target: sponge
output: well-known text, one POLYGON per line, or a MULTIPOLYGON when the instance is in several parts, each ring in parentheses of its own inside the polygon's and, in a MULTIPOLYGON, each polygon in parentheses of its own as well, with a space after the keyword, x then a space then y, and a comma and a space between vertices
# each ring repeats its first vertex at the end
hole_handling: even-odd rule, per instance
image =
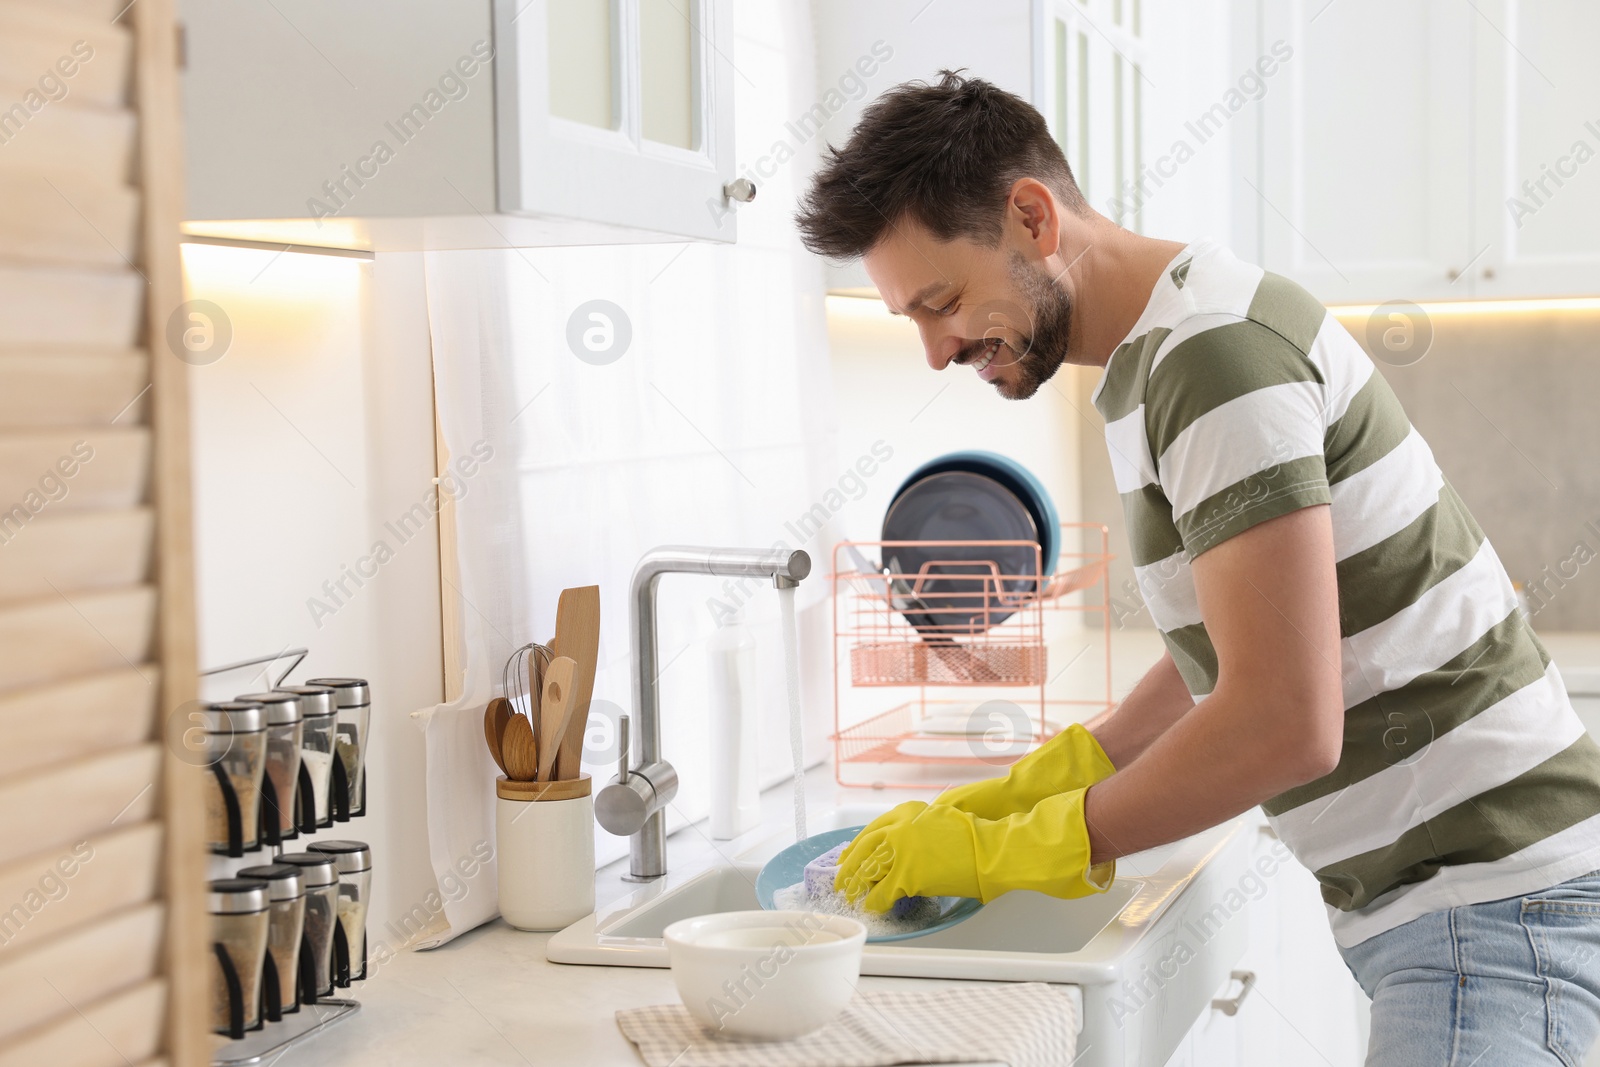
MULTIPOLYGON (((846 841, 806 863, 803 874, 803 885, 806 896, 815 899, 831 899, 839 896, 835 888, 835 880, 840 864, 840 856, 850 843, 846 841)), ((907 919, 917 913, 930 900, 925 897, 904 897, 894 902, 889 913, 893 919, 907 919)))
POLYGON ((843 851, 848 847, 849 841, 838 845, 808 862, 804 868, 803 881, 806 894, 812 897, 826 896, 835 892, 835 879, 840 865, 839 861, 843 851))

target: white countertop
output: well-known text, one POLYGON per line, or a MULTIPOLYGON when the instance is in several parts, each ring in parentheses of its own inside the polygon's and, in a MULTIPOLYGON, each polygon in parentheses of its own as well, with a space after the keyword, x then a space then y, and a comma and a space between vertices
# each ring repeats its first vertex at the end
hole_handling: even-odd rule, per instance
POLYGON ((1589 695, 1600 694, 1600 632, 1569 631, 1545 633, 1536 630, 1537 635, 1546 646, 1559 670, 1570 693, 1589 695))
MULTIPOLYGON (((614 1014, 622 1008, 679 1002, 670 972, 664 969, 561 965, 544 958, 550 934, 518 931, 498 919, 433 950, 401 952, 346 993, 361 1003, 360 1010, 275 1060, 276 1067, 390 1067, 414 1064, 486 1065, 573 1064, 637 1067, 643 1062, 618 1029, 614 1014)), ((668 870, 687 873, 726 861, 736 852, 784 827, 792 818, 792 792, 781 786, 763 795, 763 823, 754 831, 732 842, 710 841, 703 822, 668 837, 668 870)), ((848 803, 878 803, 930 798, 932 791, 843 789, 835 785, 831 762, 808 773, 809 808, 820 810, 848 803)), ((612 903, 640 887, 622 880, 626 858, 596 872, 597 905, 612 903)), ((926 988, 972 984, 955 981, 866 976, 860 979, 860 991, 926 988)))
MULTIPOLYGON (((549 935, 519 932, 498 920, 431 952, 402 954, 357 990, 362 1010, 277 1060, 282 1067, 372 1067, 417 1064, 484 1065, 575 1064, 637 1067, 643 1062, 620 1032, 613 1017, 618 1009, 679 1001, 669 971, 663 969, 567 966, 547 963, 543 950, 549 935)), ((861 991, 958 985, 963 983, 915 979, 862 977, 861 991)))

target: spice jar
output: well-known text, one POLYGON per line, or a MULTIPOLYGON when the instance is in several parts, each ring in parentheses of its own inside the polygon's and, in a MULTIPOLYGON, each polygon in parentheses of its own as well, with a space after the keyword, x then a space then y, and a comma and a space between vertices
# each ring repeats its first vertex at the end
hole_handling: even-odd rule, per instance
POLYGON ((301 830, 308 830, 308 823, 314 821, 315 827, 329 827, 333 821, 330 800, 330 793, 337 721, 333 690, 326 686, 279 686, 279 691, 292 694, 300 698, 300 709, 303 718, 301 760, 309 782, 312 802, 312 820, 301 819, 301 830))
POLYGON ((309 852, 328 856, 335 861, 339 878, 338 917, 347 951, 342 967, 336 952, 335 961, 335 980, 341 987, 366 977, 366 917, 370 900, 371 878, 371 850, 365 842, 347 840, 326 840, 309 845, 309 852))
POLYGON ((364 814, 364 765, 370 725, 370 691, 366 680, 357 678, 318 678, 309 680, 308 684, 328 687, 335 691, 335 701, 338 707, 337 752, 343 769, 347 792, 347 815, 352 816, 364 814))
POLYGON ((319 998, 330 996, 333 991, 333 958, 340 889, 340 878, 337 872, 334 857, 310 852, 280 854, 278 863, 292 865, 300 869, 303 881, 305 902, 303 936, 306 948, 312 959, 313 989, 300 989, 301 1003, 310 1003, 319 998))
POLYGON ((257 703, 263 706, 267 733, 265 773, 262 791, 262 829, 268 843, 273 844, 297 836, 295 803, 301 755, 303 724, 299 697, 291 693, 278 691, 239 696, 238 701, 257 703))
POLYGON ((306 906, 302 868, 291 864, 276 863, 240 869, 235 876, 260 881, 268 885, 269 907, 267 961, 271 968, 271 979, 264 978, 264 1010, 269 1021, 277 1021, 282 1014, 299 1011, 297 980, 306 906))
POLYGON ((234 856, 259 848, 259 806, 261 786, 265 770, 266 738, 262 705, 238 700, 201 705, 201 718, 205 734, 205 755, 209 772, 205 786, 207 841, 213 852, 234 856))
POLYGON ((260 1025, 261 981, 268 942, 268 885, 258 879, 230 878, 210 881, 209 894, 213 947, 213 988, 212 1029, 236 1039, 260 1025))

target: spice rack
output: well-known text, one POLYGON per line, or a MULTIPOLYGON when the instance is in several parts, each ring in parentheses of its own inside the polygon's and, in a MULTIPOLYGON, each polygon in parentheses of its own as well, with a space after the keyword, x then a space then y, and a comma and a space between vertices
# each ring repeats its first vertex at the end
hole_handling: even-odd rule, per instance
POLYGON ((1111 706, 1109 528, 1094 523, 1062 523, 1061 543, 1079 550, 1060 552, 1055 573, 1045 574, 1040 546, 1027 541, 841 541, 832 552, 832 593, 835 777, 840 786, 927 787, 932 780, 1008 765, 1059 731, 1066 722, 1087 718, 1111 706), (1049 644, 1057 619, 1080 623, 1086 636, 1098 615, 1104 681, 1072 698, 1049 699, 1049 644), (1012 556, 1019 548, 1034 555, 1031 573, 1004 573, 978 549, 1005 549, 1012 556), (914 572, 872 571, 870 560, 892 559, 906 547, 929 559, 914 572), (861 715, 861 705, 880 692, 889 708, 861 715), (960 691, 994 690, 997 694, 982 702, 955 696, 960 691))
MULTIPOLYGON (((307 654, 300 648, 203 671, 204 677, 293 659, 265 692, 201 707, 270 707, 264 701, 280 694, 326 694, 314 702, 327 708, 300 707, 295 730, 298 765, 294 770, 268 774, 272 749, 265 747, 254 759, 267 765, 248 770, 234 765, 248 746, 231 736, 219 748, 206 748, 201 771, 214 786, 207 791, 211 878, 228 880, 243 871, 281 862, 290 843, 328 832, 368 813, 365 751, 370 733, 368 686, 364 679, 322 677, 303 687, 283 684, 307 654), (321 770, 315 778, 306 768, 314 762, 321 770)), ((227 986, 231 1033, 213 1035, 212 1067, 258 1067, 275 1062, 289 1050, 360 1010, 359 1002, 336 993, 368 977, 367 939, 363 931, 360 946, 352 945, 342 917, 347 892, 364 907, 370 893, 370 860, 365 860, 364 888, 354 889, 348 876, 340 872, 329 897, 332 921, 325 935, 332 941, 332 965, 322 973, 328 984, 318 988, 308 932, 299 945, 297 974, 281 975, 270 952, 258 986, 259 1022, 247 1030, 241 1023, 242 1003, 249 995, 221 940, 212 949, 227 986), (284 980, 291 984, 280 1009, 278 1002, 284 980)), ((330 841, 309 844, 344 851, 363 843, 330 841)))

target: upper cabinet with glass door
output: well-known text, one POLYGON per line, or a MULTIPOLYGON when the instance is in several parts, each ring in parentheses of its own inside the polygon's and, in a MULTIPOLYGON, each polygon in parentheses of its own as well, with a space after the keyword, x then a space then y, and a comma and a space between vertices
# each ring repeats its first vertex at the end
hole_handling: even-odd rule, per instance
MULTIPOLYGON (((733 178, 733 0, 408 0, 403 19, 388 4, 282 0, 222 4, 183 0, 189 232, 212 236, 388 250, 735 239, 733 178)), ((734 183, 735 198, 750 193, 743 183, 734 183)))
POLYGON ((733 180, 732 63, 733 34, 727 0, 496 0, 495 35, 505 50, 498 73, 498 182, 502 212, 562 217, 701 239, 732 241, 736 224, 726 185, 733 180))

